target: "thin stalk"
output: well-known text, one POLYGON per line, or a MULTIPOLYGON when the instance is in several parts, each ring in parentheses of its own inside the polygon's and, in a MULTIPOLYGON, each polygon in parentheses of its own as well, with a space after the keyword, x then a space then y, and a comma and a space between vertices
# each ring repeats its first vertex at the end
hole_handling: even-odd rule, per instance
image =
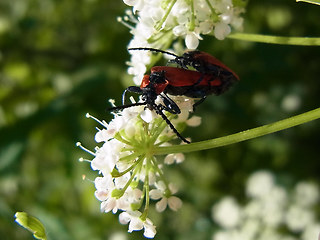
POLYGON ((165 13, 162 19, 161 20, 155 27, 156 30, 160 30, 163 24, 166 20, 172 9, 172 8, 176 2, 178 0, 172 0, 170 4, 167 8, 165 13))
POLYGON ((265 35, 258 34, 240 33, 233 33, 235 34, 231 34, 227 37, 230 38, 240 40, 255 42, 267 43, 272 44, 292 45, 311 46, 320 46, 320 38, 318 37, 289 37, 265 35))
POLYGON ((273 123, 241 132, 234 134, 214 139, 193 143, 185 145, 169 146, 165 147, 156 147, 152 150, 154 155, 160 155, 172 153, 187 152, 197 151, 215 148, 232 144, 244 141, 251 139, 280 131, 286 129, 312 121, 320 118, 320 107, 311 111, 295 116, 273 123))
POLYGON ((194 31, 195 25, 195 17, 194 8, 194 4, 193 0, 190 0, 191 8, 191 18, 190 22, 189 31, 194 31))
POLYGON ((149 209, 150 200, 149 195, 150 188, 149 183, 149 175, 150 165, 151 159, 149 158, 146 159, 146 164, 145 168, 146 170, 144 184, 145 197, 146 201, 144 210, 141 216, 140 217, 142 221, 145 221, 148 215, 149 209))
POLYGON ((210 0, 206 0, 206 2, 212 14, 212 18, 214 21, 215 22, 219 20, 219 17, 212 5, 209 1, 210 0))

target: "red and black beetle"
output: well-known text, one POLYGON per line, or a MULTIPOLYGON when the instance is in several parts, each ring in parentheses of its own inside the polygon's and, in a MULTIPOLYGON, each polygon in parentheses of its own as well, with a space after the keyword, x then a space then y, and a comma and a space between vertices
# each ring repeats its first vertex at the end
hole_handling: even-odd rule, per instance
MULTIPOLYGON (((156 52, 163 53, 169 55, 174 56, 174 59, 169 60, 168 63, 173 63, 177 64, 180 68, 188 70, 194 70, 203 74, 212 76, 210 81, 216 80, 209 84, 215 86, 211 89, 206 91, 202 91, 202 97, 200 93, 195 97, 202 99, 195 104, 198 105, 204 101, 207 95, 212 94, 219 95, 223 93, 229 89, 235 82, 239 81, 239 77, 229 68, 216 58, 209 54, 208 53, 196 50, 186 52, 181 56, 165 51, 159 49, 149 48, 130 48, 127 50, 143 50, 156 52), (220 80, 220 84, 216 85, 218 78, 220 80)), ((176 78, 180 78, 181 86, 185 85, 189 85, 189 83, 193 82, 192 79, 188 78, 187 73, 183 74, 183 73, 179 76, 174 77, 176 78)), ((202 85, 207 84, 206 80, 201 78, 197 80, 200 82, 204 80, 204 82, 199 84, 202 85)), ((171 95, 181 95, 179 94, 173 94, 171 95)), ((172 80, 175 78, 171 78, 172 80)))
POLYGON ((193 98, 200 98, 200 100, 194 104, 194 107, 204 101, 207 95, 214 94, 219 95, 226 91, 235 82, 239 80, 238 76, 234 72, 212 56, 206 53, 198 51, 190 51, 180 56, 161 50, 149 48, 131 48, 128 50, 147 50, 159 52, 175 56, 175 59, 169 61, 169 63, 175 63, 180 67, 162 66, 158 66, 152 67, 150 75, 145 75, 142 80, 140 87, 136 86, 131 86, 126 89, 122 96, 122 101, 123 105, 121 106, 111 108, 110 110, 118 110, 134 106, 144 105, 148 108, 155 111, 161 116, 180 139, 187 143, 191 143, 181 136, 163 112, 163 110, 167 111, 173 114, 178 114, 181 112, 179 106, 166 94, 175 95, 173 96, 181 95, 193 98), (141 94, 142 102, 126 105, 125 102, 127 92, 141 94), (162 104, 156 104, 155 101, 158 96, 160 96, 162 100, 162 104), (189 70, 188 66, 191 67, 196 70, 189 70))
POLYGON ((184 69, 189 69, 189 66, 193 68, 197 71, 202 73, 211 74, 224 78, 224 80, 222 84, 228 84, 224 82, 229 82, 233 83, 239 80, 239 77, 229 68, 216 58, 209 54, 208 53, 196 50, 186 52, 181 56, 163 50, 151 48, 130 48, 127 50, 143 50, 163 53, 169 55, 173 56, 176 58, 169 60, 168 64, 169 63, 176 63, 180 67, 184 69))

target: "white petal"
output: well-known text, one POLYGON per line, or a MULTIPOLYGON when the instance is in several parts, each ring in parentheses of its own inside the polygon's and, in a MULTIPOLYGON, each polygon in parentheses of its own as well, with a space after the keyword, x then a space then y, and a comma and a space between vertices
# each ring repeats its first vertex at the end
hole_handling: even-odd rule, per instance
POLYGON ((166 186, 164 182, 162 181, 158 181, 155 185, 156 188, 162 191, 162 192, 166 190, 166 186))
POLYGON ((143 192, 139 189, 135 188, 137 189, 133 189, 131 193, 131 198, 132 196, 133 200, 137 201, 141 200, 143 192))
POLYGON ((167 205, 167 198, 163 197, 165 198, 162 198, 161 200, 156 203, 156 209, 158 212, 162 212, 166 209, 167 205))
POLYGON ((230 24, 232 19, 232 12, 228 12, 228 13, 221 14, 220 17, 222 22, 228 24, 230 24))
POLYGON ((175 156, 176 163, 178 163, 178 164, 184 161, 185 159, 185 157, 183 153, 176 153, 175 156))
POLYGON ((172 29, 174 35, 178 36, 182 36, 187 34, 187 30, 185 26, 181 25, 179 25, 175 27, 174 26, 173 31, 172 29))
POLYGON ((149 123, 153 120, 155 116, 153 112, 154 111, 149 110, 151 109, 146 108, 140 115, 143 120, 147 123, 149 123))
POLYGON ((123 212, 119 214, 119 222, 124 225, 128 223, 129 223, 130 219, 131 221, 131 217, 127 212, 123 212))
POLYGON ((305 182, 299 182, 296 186, 294 192, 295 190, 294 195, 295 200, 300 206, 309 207, 310 207, 317 204, 319 201, 320 197, 320 193, 318 187, 315 183, 305 182))
POLYGON ((144 225, 144 236, 147 238, 154 238, 154 237, 156 233, 156 228, 153 224, 150 219, 146 219, 146 220, 143 225, 144 225))
POLYGON ((268 196, 274 187, 275 185, 274 180, 274 176, 269 171, 261 170, 252 174, 247 181, 246 191, 247 193, 250 197, 259 198, 264 198, 268 196), (264 187, 262 189, 261 185, 262 186, 264 187))
POLYGON ((95 178, 94 183, 97 190, 106 190, 111 188, 112 190, 114 187, 114 185, 111 175, 107 175, 103 177, 99 177, 95 178))
POLYGON ((213 23, 209 21, 204 21, 206 22, 201 22, 199 28, 200 33, 203 34, 209 34, 213 29, 213 23))
POLYGON ((201 123, 201 117, 197 116, 192 116, 191 118, 186 121, 187 125, 193 127, 199 126, 201 123))
POLYGON ((171 183, 169 183, 169 189, 171 192, 171 194, 176 194, 174 193, 178 192, 178 188, 175 184, 171 183))
POLYGON ((134 125, 130 124, 128 124, 125 128, 125 132, 127 137, 130 138, 134 136, 135 134, 135 130, 136 130, 134 125))
POLYGON ((129 227, 128 232, 137 231, 143 229, 143 223, 140 218, 131 218, 131 220, 129 224, 129 227))
POLYGON ((221 226, 224 228, 233 228, 240 224, 241 220, 241 210, 238 204, 234 198, 232 197, 225 197, 219 201, 213 208, 213 212, 212 212, 214 220, 221 226))
POLYGON ((117 200, 115 198, 111 197, 109 199, 103 202, 104 203, 103 205, 103 209, 102 207, 102 203, 101 205, 102 210, 101 208, 101 210, 107 213, 108 212, 109 212, 115 208, 116 206, 116 204, 117 200))
POLYGON ((109 191, 105 191, 101 190, 98 191, 97 189, 94 194, 96 198, 100 201, 105 201, 107 199, 109 191))
POLYGON ((182 153, 178 153, 176 154, 169 154, 165 157, 164 162, 164 163, 169 165, 175 163, 173 162, 179 163, 183 162, 185 158, 183 154, 182 153))
POLYGON ((173 210, 174 211, 176 211, 181 208, 182 204, 182 202, 180 198, 173 196, 171 196, 168 200, 168 202, 169 208, 173 210))
POLYGON ((152 189, 149 193, 150 198, 154 200, 158 200, 159 199, 163 196, 162 191, 161 191, 158 189, 152 189))
POLYGON ((222 23, 218 23, 215 27, 214 32, 215 37, 219 40, 223 40, 229 33, 230 35, 231 30, 230 26, 227 24, 220 22, 222 23))
POLYGON ((191 33, 187 34, 185 39, 185 43, 188 49, 195 49, 197 48, 199 44, 199 40, 194 33, 191 33))
POLYGON ((170 165, 174 163, 174 157, 175 159, 174 154, 169 154, 165 157, 164 162, 165 164, 170 165))
POLYGON ((129 6, 133 6, 137 4, 138 1, 139 3, 139 0, 123 0, 124 3, 129 6))

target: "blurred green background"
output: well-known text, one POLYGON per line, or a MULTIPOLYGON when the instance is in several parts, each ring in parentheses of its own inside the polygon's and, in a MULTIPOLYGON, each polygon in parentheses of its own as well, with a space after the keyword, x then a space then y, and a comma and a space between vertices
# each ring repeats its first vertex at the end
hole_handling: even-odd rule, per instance
MULTIPOLYGON (((98 174, 90 169, 90 164, 78 162, 79 157, 91 158, 88 154, 75 147, 75 142, 80 141, 91 150, 96 145, 94 141, 96 122, 85 118, 87 112, 100 119, 110 120, 111 116, 106 110, 109 98, 113 98, 120 102, 121 94, 125 87, 132 83, 126 73, 126 61, 130 60, 126 48, 131 36, 128 29, 116 21, 116 16, 122 16, 126 7, 122 1, 108 0, 0 0, 0 233, 1 239, 33 239, 30 234, 14 222, 14 212, 25 211, 39 218, 45 225, 51 239, 88 239, 93 240, 108 239, 119 231, 125 233, 128 227, 118 224, 118 215, 100 213, 99 201, 94 198, 94 183, 82 179, 83 173, 92 181, 98 174)), ((213 150, 186 154, 186 160, 183 164, 166 168, 167 177, 180 187, 179 196, 184 202, 184 207, 177 214, 168 210, 160 215, 152 211, 150 215, 157 226, 157 239, 210 239, 214 224, 211 218, 211 207, 221 197, 227 194, 244 201, 244 183, 249 174, 260 169, 270 169, 290 188, 294 182, 301 180, 312 180, 319 183, 320 161, 319 155, 320 135, 320 121, 315 121, 298 127, 257 139, 213 150)), ((223 136, 272 122, 319 107, 320 81, 320 47, 287 46, 260 44, 231 40, 219 41, 211 37, 205 37, 198 49, 211 53, 224 62, 240 76, 241 80, 231 91, 220 97, 210 96, 196 111, 203 121, 200 127, 187 129, 183 136, 191 136, 194 141, 223 136)), ((273 0, 269 1, 250 1, 247 7, 244 26, 246 32, 288 36, 319 36, 320 30, 319 17, 320 7, 288 0, 284 1, 273 0)), ((142 232, 127 235, 127 239, 142 239, 142 232)))

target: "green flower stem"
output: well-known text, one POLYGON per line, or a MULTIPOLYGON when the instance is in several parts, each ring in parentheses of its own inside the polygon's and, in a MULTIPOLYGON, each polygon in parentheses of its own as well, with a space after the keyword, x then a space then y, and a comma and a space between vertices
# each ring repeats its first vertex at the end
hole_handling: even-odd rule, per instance
MULTIPOLYGON (((128 172, 129 172, 136 167, 145 156, 143 155, 139 157, 138 160, 135 161, 129 168, 122 172, 118 172, 118 171, 115 167, 111 173, 112 177, 115 178, 120 177, 124 175, 128 172)), ((130 155, 128 157, 130 156, 130 159, 134 159, 138 157, 139 155, 139 153, 134 153, 130 155)))
POLYGON ((148 215, 149 209, 150 200, 149 195, 149 190, 150 192, 149 185, 149 174, 150 164, 152 160, 152 157, 146 159, 146 171, 144 183, 144 190, 146 199, 145 206, 144 210, 141 216, 140 217, 141 220, 144 221, 146 220, 148 215))
POLYGON ((194 8, 194 4, 193 0, 190 0, 190 3, 189 3, 191 7, 191 12, 192 12, 190 21, 189 30, 190 31, 194 31, 195 27, 195 17, 194 8))
POLYGON ((289 37, 271 36, 258 34, 238 33, 234 33, 236 34, 231 34, 227 37, 230 38, 240 40, 255 42, 268 43, 274 44, 291 45, 315 46, 320 46, 320 38, 314 37, 289 37))
POLYGON ((296 0, 296 2, 304 2, 314 4, 320 5, 320 1, 318 0, 296 0))
POLYGON ((166 177, 164 176, 163 172, 159 167, 158 162, 156 158, 153 158, 152 162, 153 164, 153 166, 156 171, 156 173, 158 173, 160 178, 164 183, 166 185, 166 189, 169 189, 169 184, 166 177))
POLYGON ((219 17, 217 13, 216 12, 216 11, 211 4, 209 0, 206 0, 206 2, 208 6, 209 7, 211 12, 211 16, 214 22, 217 22, 219 19, 219 17))
POLYGON ((188 152, 204 150, 224 146, 231 144, 240 142, 262 136, 272 133, 276 132, 308 122, 315 120, 320 118, 320 108, 289 118, 273 123, 241 132, 223 137, 218 138, 199 142, 189 144, 172 146, 164 147, 155 147, 153 151, 154 155, 160 155, 173 153, 188 152))
MULTIPOLYGON (((116 198, 118 199, 123 196, 123 195, 126 191, 127 189, 130 185, 139 170, 140 170, 138 166, 137 168, 134 169, 132 174, 130 178, 127 182, 125 186, 121 189, 114 189, 112 192, 111 196, 116 198)), ((143 161, 140 161, 146 156, 141 156, 140 158, 139 156, 138 164, 141 168, 143 161)))
POLYGON ((155 29, 159 31, 161 28, 163 24, 166 20, 170 13, 172 9, 172 8, 176 2, 178 0, 172 0, 170 3, 170 4, 167 8, 165 13, 163 17, 160 21, 155 27, 155 29))

